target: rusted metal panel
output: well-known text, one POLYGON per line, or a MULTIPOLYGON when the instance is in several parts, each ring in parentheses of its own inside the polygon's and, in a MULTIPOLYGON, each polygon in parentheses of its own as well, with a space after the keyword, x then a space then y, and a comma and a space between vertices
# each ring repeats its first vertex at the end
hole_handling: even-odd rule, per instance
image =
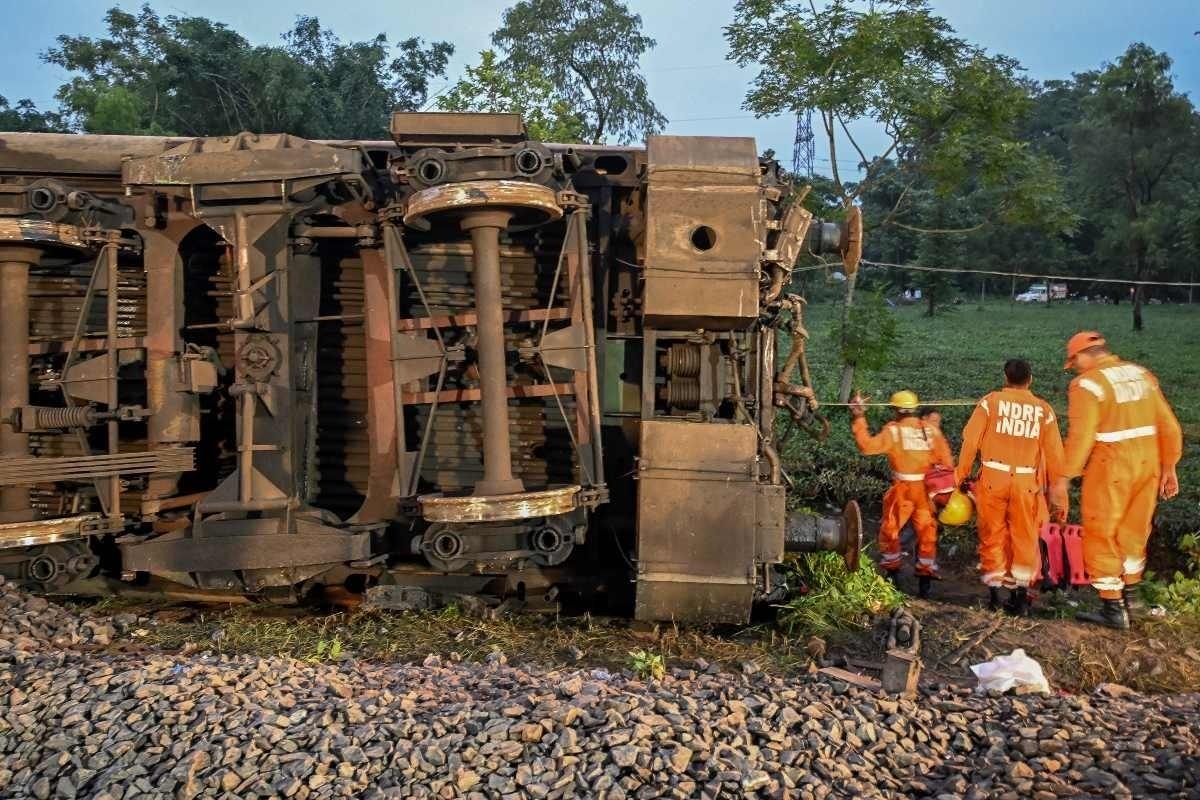
POLYGON ((643 421, 641 428, 638 497, 638 562, 636 616, 640 619, 662 619, 732 621, 746 618, 752 598, 755 579, 755 520, 757 512, 752 481, 757 457, 756 433, 752 427, 739 425, 702 425, 670 421, 643 421))
POLYGON ((761 191, 757 153, 753 139, 661 136, 648 139, 647 162, 644 311, 647 323, 660 327, 722 329, 744 327, 757 316, 759 308, 759 262, 764 248, 766 210, 761 191))
POLYGON ((521 115, 512 113, 405 112, 397 111, 391 115, 390 132, 395 140, 407 144, 480 142, 499 141, 519 141, 525 138, 525 128, 521 115))
POLYGON ((756 486, 756 548, 755 557, 758 562, 764 564, 778 563, 783 561, 785 550, 786 494, 784 485, 760 484, 756 486))

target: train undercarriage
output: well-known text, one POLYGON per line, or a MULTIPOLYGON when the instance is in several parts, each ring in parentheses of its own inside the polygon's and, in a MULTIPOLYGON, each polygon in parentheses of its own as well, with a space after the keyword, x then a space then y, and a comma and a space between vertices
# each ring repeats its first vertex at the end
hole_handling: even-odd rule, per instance
POLYGON ((740 622, 779 589, 773 573, 788 548, 838 550, 854 561, 862 530, 854 507, 838 522, 788 518, 774 421, 781 408, 803 423, 813 421, 812 393, 800 377, 800 347, 778 354, 781 341, 801 342, 800 301, 785 290, 801 253, 832 254, 853 271, 861 251, 861 224, 853 213, 836 225, 812 219, 750 139, 658 136, 642 147, 567 146, 530 141, 515 114, 394 114, 390 142, 315 142, 277 133, 197 139, 0 133, 0 573, 44 593, 95 593, 155 583, 203 596, 226 594, 292 603, 324 587, 373 588, 396 599, 478 594, 554 607, 567 596, 604 596, 636 618, 740 622))

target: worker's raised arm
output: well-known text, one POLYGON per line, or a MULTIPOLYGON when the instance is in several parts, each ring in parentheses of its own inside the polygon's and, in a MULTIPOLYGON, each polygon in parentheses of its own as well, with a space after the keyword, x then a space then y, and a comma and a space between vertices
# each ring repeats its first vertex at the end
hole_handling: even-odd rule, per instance
POLYGON ((1182 457, 1182 430, 1175 414, 1156 383, 1154 395, 1156 406, 1155 412, 1159 454, 1161 466, 1165 468, 1174 467, 1182 457))
POLYGON ((859 450, 865 455, 878 455, 887 453, 892 443, 892 433, 886 425, 875 435, 870 434, 869 426, 865 417, 855 417, 852 422, 852 431, 859 450))
POLYGON ((983 434, 986 430, 990 413, 986 396, 975 407, 962 434, 962 443, 956 473, 956 479, 959 484, 968 478, 973 468, 983 434))
POLYGON ((1099 426, 1100 404, 1104 397, 1105 390, 1098 382, 1082 376, 1071 383, 1068 394, 1069 404, 1069 427, 1064 453, 1063 474, 1068 478, 1073 478, 1082 474, 1095 442, 1095 436, 1099 426))

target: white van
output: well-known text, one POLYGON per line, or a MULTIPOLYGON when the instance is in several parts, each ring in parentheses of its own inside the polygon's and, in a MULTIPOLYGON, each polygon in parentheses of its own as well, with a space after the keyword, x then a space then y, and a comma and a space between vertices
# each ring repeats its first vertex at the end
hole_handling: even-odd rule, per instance
POLYGON ((1067 287, 1065 283, 1047 284, 1032 284, 1027 290, 1016 296, 1015 301, 1026 303, 1038 302, 1045 303, 1052 299, 1057 300, 1065 300, 1067 296, 1067 287))

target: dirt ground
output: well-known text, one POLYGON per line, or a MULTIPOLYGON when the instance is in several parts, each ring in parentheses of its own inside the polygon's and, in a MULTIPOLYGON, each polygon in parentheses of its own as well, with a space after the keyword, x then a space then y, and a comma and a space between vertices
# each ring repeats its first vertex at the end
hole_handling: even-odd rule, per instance
MULTIPOLYGON (((867 672, 882 659, 888 620, 880 617, 871 627, 849 628, 818 642, 801 633, 788 637, 770 619, 745 627, 722 628, 633 623, 626 620, 589 616, 519 615, 498 619, 477 619, 455 608, 419 613, 317 610, 261 606, 109 601, 100 604, 112 613, 138 617, 111 646, 122 650, 211 651, 265 655, 286 654, 315 661, 352 657, 378 661, 421 661, 432 652, 454 660, 477 661, 502 651, 511 662, 556 666, 588 666, 616 670, 631 668, 633 650, 664 656, 666 666, 714 664, 736 670, 792 674, 814 669, 812 652, 824 650, 824 661, 867 672)), ((1105 682, 1119 683, 1144 692, 1193 691, 1200 687, 1200 622, 1161 618, 1138 621, 1131 632, 1117 632, 1074 622, 1074 610, 1091 601, 1089 590, 1040 598, 1035 617, 1017 620, 984 608, 984 591, 974 575, 972 548, 948 543, 944 551, 945 579, 935 585, 931 599, 908 598, 906 605, 922 624, 923 681, 974 683, 969 666, 1020 647, 1042 664, 1054 689, 1086 692, 1105 682)), ((898 584, 905 592, 915 592, 915 578, 906 572, 898 584)))
MULTIPOLYGON (((907 604, 922 625, 923 653, 928 673, 958 680, 968 666, 1020 648, 1043 665, 1053 687, 1071 691, 1088 691, 1103 682, 1119 683, 1144 692, 1193 691, 1200 687, 1200 621, 1155 616, 1134 621, 1133 630, 1124 633, 1074 621, 1076 611, 1094 606, 1096 599, 1089 586, 1039 596, 1030 619, 1016 619, 986 609, 986 590, 977 578, 973 543, 950 536, 943 536, 941 561, 944 579, 936 584, 929 600, 910 598, 907 604)), ((915 592, 915 579, 909 574, 902 577, 899 586, 906 591, 915 592)))

